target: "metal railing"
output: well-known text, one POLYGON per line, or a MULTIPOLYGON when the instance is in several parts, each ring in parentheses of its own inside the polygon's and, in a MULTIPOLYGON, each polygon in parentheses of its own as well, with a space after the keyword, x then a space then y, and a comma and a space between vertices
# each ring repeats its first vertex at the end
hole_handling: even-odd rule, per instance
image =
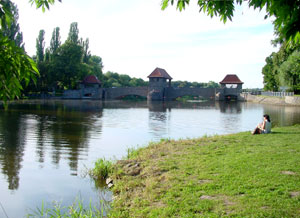
POLYGON ((284 97, 287 96, 294 96, 294 92, 274 92, 268 91, 266 92, 261 92, 261 95, 270 96, 284 97))

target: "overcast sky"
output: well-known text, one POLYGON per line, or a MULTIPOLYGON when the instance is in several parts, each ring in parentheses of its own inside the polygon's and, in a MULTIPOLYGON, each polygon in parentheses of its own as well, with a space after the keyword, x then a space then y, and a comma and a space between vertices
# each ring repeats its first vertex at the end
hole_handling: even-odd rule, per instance
POLYGON ((270 42, 274 38, 271 20, 264 20, 265 13, 249 9, 247 4, 237 8, 232 22, 223 23, 217 18, 211 18, 199 12, 195 3, 190 5, 184 12, 178 12, 174 6, 162 11, 160 6, 161 0, 66 0, 61 3, 57 2, 50 10, 44 13, 29 4, 27 0, 12 0, 17 4, 19 11, 19 21, 23 34, 26 50, 30 56, 36 53, 35 47, 36 39, 41 29, 46 31, 46 47, 49 47, 52 32, 55 27, 60 27, 62 42, 66 40, 71 22, 78 22, 79 34, 83 39, 89 38, 91 54, 102 57, 104 65, 104 72, 111 71, 147 80, 147 76, 157 67, 163 68, 176 80, 184 80, 202 82, 214 81, 219 83, 226 74, 236 74, 245 83, 243 88, 263 87, 261 70, 265 63, 265 58, 278 49, 273 47, 270 42))

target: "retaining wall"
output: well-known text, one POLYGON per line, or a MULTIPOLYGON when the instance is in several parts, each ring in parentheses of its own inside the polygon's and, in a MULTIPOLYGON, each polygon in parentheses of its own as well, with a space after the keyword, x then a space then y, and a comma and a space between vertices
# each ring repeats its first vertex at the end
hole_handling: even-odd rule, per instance
POLYGON ((242 95, 245 100, 249 102, 261 103, 266 104, 283 105, 300 106, 300 97, 294 96, 277 97, 261 96, 252 95, 247 93, 243 93, 242 95))

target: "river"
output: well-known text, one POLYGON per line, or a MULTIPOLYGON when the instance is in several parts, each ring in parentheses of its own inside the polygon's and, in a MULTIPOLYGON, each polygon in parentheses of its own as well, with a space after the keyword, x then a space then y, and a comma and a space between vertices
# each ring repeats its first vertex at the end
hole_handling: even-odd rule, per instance
POLYGON ((100 202, 111 197, 109 192, 95 184, 93 180, 86 176, 86 172, 98 158, 119 159, 127 155, 127 149, 146 145, 152 141, 158 141, 162 138, 170 138, 175 139, 200 137, 204 135, 226 134, 252 130, 262 119, 262 115, 266 113, 270 115, 273 126, 282 126, 300 123, 300 107, 264 105, 260 104, 233 102, 229 103, 209 102, 133 102, 111 101, 106 102, 83 100, 31 100, 11 102, 7 111, 0 109, 0 217, 4 217, 15 218, 23 217, 44 204, 48 205, 55 201, 64 206, 72 204, 76 198, 81 198, 85 204, 91 203, 100 207, 100 202))

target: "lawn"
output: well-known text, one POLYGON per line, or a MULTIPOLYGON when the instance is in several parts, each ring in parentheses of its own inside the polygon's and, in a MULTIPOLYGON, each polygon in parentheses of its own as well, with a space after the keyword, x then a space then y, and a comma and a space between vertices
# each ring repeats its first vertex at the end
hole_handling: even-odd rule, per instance
POLYGON ((274 128, 272 134, 258 135, 252 135, 248 132, 222 136, 205 137, 197 139, 177 140, 162 140, 158 143, 151 143, 148 147, 130 151, 129 160, 118 161, 112 177, 115 183, 113 189, 115 197, 112 210, 109 217, 184 217, 188 218, 197 217, 300 217, 300 125, 289 127, 274 128))

